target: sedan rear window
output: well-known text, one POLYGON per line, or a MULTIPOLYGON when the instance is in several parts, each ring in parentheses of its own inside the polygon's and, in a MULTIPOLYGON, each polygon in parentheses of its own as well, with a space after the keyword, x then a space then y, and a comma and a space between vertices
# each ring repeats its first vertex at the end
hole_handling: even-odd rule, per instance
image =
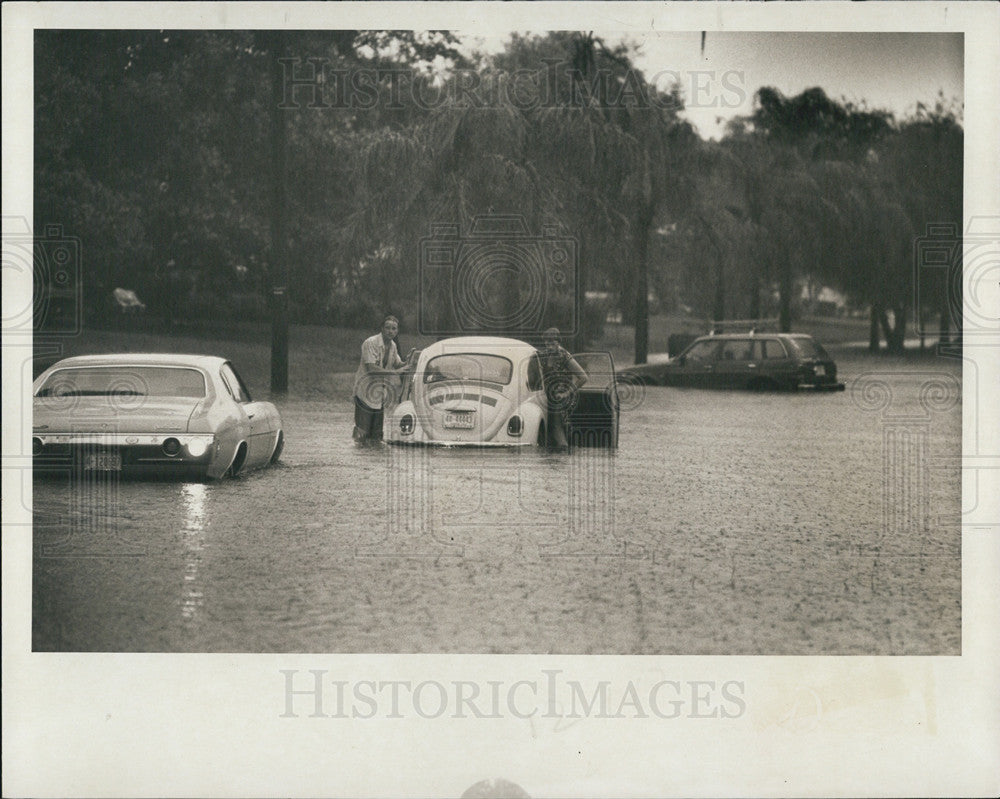
POLYGON ((38 391, 36 397, 96 396, 142 396, 203 398, 206 394, 205 378, 199 370, 186 368, 135 366, 114 366, 61 369, 52 373, 38 391))
POLYGON ((424 382, 429 383, 445 380, 466 380, 496 383, 505 385, 510 383, 512 374, 512 364, 510 360, 500 356, 476 353, 462 353, 441 355, 431 359, 425 368, 424 382))

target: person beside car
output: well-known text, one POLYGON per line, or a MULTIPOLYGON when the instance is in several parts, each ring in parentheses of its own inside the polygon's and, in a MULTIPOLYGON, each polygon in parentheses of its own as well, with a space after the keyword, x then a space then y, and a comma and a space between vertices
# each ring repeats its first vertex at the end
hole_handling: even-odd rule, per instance
POLYGON ((361 360, 355 376, 353 395, 355 407, 355 424, 352 437, 359 443, 379 443, 383 437, 383 415, 385 406, 389 405, 396 385, 395 376, 405 371, 408 365, 400 357, 394 340, 398 334, 399 320, 391 315, 385 318, 380 332, 366 339, 361 345, 361 360))
POLYGON ((567 431, 572 398, 576 390, 586 383, 587 375, 585 371, 566 349, 560 345, 560 332, 558 328, 550 327, 543 334, 543 346, 538 349, 538 354, 547 401, 548 415, 546 429, 547 444, 557 449, 568 449, 567 431))

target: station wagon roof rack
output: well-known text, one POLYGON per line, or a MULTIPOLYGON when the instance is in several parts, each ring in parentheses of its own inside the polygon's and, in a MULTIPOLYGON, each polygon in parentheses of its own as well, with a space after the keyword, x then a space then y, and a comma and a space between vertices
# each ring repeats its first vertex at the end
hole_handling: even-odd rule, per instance
POLYGON ((709 335, 717 335, 727 333, 748 333, 752 335, 758 332, 771 331, 776 331, 779 323, 777 318, 713 320, 709 323, 710 331, 709 335))

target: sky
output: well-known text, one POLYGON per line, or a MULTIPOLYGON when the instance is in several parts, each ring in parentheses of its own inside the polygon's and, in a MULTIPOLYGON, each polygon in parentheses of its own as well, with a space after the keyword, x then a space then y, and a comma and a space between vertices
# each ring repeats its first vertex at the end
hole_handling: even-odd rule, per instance
MULTIPOLYGON (((686 100, 686 115, 704 137, 716 138, 723 133, 725 119, 751 112, 754 93, 762 86, 774 86, 788 97, 818 85, 831 97, 889 110, 899 116, 914 112, 917 102, 934 105, 939 92, 960 106, 963 96, 963 34, 938 33, 707 32, 703 55, 700 32, 665 32, 627 39, 638 46, 637 64, 650 80, 660 74, 662 83, 678 75, 686 100)), ((507 34, 488 39, 471 37, 466 41, 489 53, 501 48, 507 34)), ((623 40, 613 32, 594 32, 610 43, 623 40)))

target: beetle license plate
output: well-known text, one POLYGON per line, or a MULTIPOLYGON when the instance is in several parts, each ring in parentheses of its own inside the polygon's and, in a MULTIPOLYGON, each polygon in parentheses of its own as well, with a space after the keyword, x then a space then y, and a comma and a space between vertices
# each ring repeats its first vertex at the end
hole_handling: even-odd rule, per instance
POLYGON ((475 413, 446 413, 443 425, 447 428, 473 429, 475 422, 475 413))
POLYGON ((95 454, 90 454, 85 457, 84 467, 86 470, 103 471, 121 471, 122 466, 120 453, 97 453, 95 454))
POLYGON ((814 367, 815 375, 821 377, 826 374, 824 365, 819 364, 814 367))

